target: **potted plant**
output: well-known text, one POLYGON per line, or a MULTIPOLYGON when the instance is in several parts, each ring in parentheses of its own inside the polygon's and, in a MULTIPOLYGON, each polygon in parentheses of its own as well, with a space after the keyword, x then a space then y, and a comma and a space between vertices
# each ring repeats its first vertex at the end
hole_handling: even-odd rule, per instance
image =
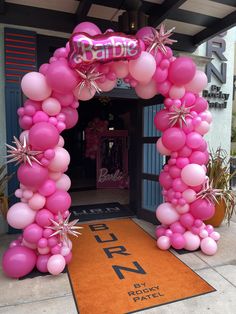
POLYGON ((236 173, 236 170, 231 174, 230 160, 225 150, 219 147, 215 152, 210 152, 209 159, 207 166, 207 175, 209 178, 207 185, 201 193, 200 191, 201 197, 206 198, 215 203, 215 213, 213 217, 205 221, 206 224, 210 224, 216 227, 220 226, 220 225, 224 219, 229 223, 232 216, 235 211, 235 195, 230 186, 230 182, 232 178, 236 173))
POLYGON ((8 175, 6 172, 6 165, 0 165, 0 212, 2 215, 4 219, 6 219, 8 208, 8 198, 5 193, 6 186, 7 182, 11 179, 14 174, 8 175))

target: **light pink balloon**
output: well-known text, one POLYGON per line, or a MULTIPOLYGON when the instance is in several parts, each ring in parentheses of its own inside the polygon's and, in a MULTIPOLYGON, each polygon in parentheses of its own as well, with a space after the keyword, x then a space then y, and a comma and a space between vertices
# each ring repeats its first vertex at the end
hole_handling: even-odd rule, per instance
POLYGON ((90 36, 94 36, 102 33, 101 32, 101 31, 96 24, 89 22, 84 22, 80 23, 74 28, 73 33, 79 33, 83 32, 89 34, 90 36))
POLYGON ((185 88, 182 86, 178 86, 172 85, 169 91, 169 97, 173 99, 180 99, 184 96, 185 92, 185 88))
POLYGON ((21 87, 24 94, 29 98, 36 101, 41 101, 49 97, 50 96, 52 91, 51 88, 48 84, 44 75, 40 73, 36 72, 29 72, 23 76, 21 83, 21 87))
POLYGON ((185 189, 187 190, 183 191, 182 195, 183 197, 186 201, 186 202, 190 203, 196 200, 196 192, 194 190, 190 189, 185 189))
POLYGON ((201 121, 199 125, 195 126, 195 131, 202 135, 204 135, 209 132, 210 128, 210 126, 208 122, 206 121, 201 121))
POLYGON ((59 139, 57 146, 62 147, 63 147, 65 143, 64 139, 60 134, 59 139))
POLYGON ((60 114, 61 109, 61 105, 59 101, 55 98, 50 97, 46 99, 45 99, 42 104, 42 108, 44 112, 48 114, 50 116, 56 116, 59 112, 60 114))
POLYGON ((157 218, 162 224, 169 225, 175 222, 179 219, 179 215, 176 211, 174 207, 170 203, 166 202, 168 203, 164 203, 158 206, 156 210, 156 216, 157 218))
POLYGON ((46 200, 44 196, 38 193, 35 193, 31 199, 29 200, 28 204, 30 208, 36 211, 43 208, 45 204, 46 200))
POLYGON ((60 102, 61 106, 66 107, 72 104, 74 100, 74 96, 72 92, 67 94, 63 94, 54 92, 52 93, 52 97, 56 98, 59 102, 60 102))
POLYGON ((62 174, 62 172, 56 172, 50 171, 48 175, 49 178, 55 181, 59 180, 62 174))
POLYGON ((156 144, 157 150, 158 150, 160 154, 164 155, 168 155, 167 156, 171 154, 171 151, 169 150, 163 145, 162 140, 163 139, 159 138, 156 144))
POLYGON ((129 61, 129 72, 132 76, 135 79, 140 82, 146 82, 146 83, 150 81, 156 69, 156 62, 154 57, 149 53, 145 51, 143 51, 139 57, 137 59, 129 61))
POLYGON ((193 186, 193 187, 196 186, 200 185, 205 181, 205 177, 206 175, 204 170, 200 165, 196 164, 189 164, 182 169, 181 173, 181 177, 183 181, 186 185, 193 186))
POLYGON ((48 168, 50 171, 57 172, 64 172, 67 168, 70 162, 70 156, 69 154, 64 148, 60 147, 56 147, 55 150, 55 156, 50 162, 48 168))
POLYGON ((62 175, 59 180, 56 181, 56 186, 58 190, 62 190, 67 191, 69 190, 71 185, 71 181, 69 177, 65 174, 62 174, 62 175))
POLYGON ((42 248, 38 247, 38 251, 40 253, 38 254, 45 255, 49 253, 50 253, 50 251, 49 247, 46 247, 42 248))
POLYGON ((200 244, 202 252, 206 254, 207 255, 214 255, 217 251, 217 245, 215 241, 215 240, 210 237, 207 237, 201 240, 201 246, 200 244))
POLYGON ((176 206, 176 210, 179 214, 183 215, 182 214, 188 213, 189 209, 189 204, 184 204, 186 205, 178 205, 176 206))
POLYGON ((156 81, 152 80, 147 84, 145 85, 141 84, 137 84, 136 88, 135 86, 135 91, 137 95, 138 96, 143 99, 148 99, 153 98, 157 93, 156 81))
POLYGON ((7 220, 10 226, 17 229, 23 229, 32 223, 33 223, 36 215, 36 212, 31 209, 26 203, 18 202, 20 203, 16 203, 12 206, 10 208, 7 213, 7 220))
POLYGON ((112 69, 115 73, 118 78, 123 78, 127 76, 129 74, 128 61, 116 61, 118 62, 113 62, 112 66, 111 67, 112 69))
POLYGON ((168 250, 170 247, 171 246, 170 239, 168 236, 162 236, 158 238, 157 242, 157 246, 162 250, 168 250))
POLYGON ((200 245, 200 239, 198 235, 196 235, 189 231, 186 231, 183 236, 184 236, 186 242, 184 247, 185 249, 190 251, 194 251, 198 249, 200 245))
POLYGON ((84 101, 85 101, 89 100, 93 98, 96 92, 97 91, 93 88, 89 88, 85 86, 82 88, 80 88, 79 86, 77 87, 73 90, 73 93, 77 100, 78 99, 84 101))
POLYGON ((55 254, 57 255, 53 255, 48 259, 47 266, 48 272, 53 275, 57 275, 61 273, 64 269, 66 264, 64 257, 60 254, 55 254))
POLYGON ((116 80, 111 80, 107 79, 103 82, 97 82, 98 87, 103 91, 106 92, 111 91, 114 87, 115 89, 116 84, 117 84, 116 80))
POLYGON ((206 75, 203 71, 197 70, 192 80, 187 84, 185 86, 186 91, 189 91, 195 93, 200 93, 205 87, 206 89, 207 83, 208 85, 208 80, 206 75))

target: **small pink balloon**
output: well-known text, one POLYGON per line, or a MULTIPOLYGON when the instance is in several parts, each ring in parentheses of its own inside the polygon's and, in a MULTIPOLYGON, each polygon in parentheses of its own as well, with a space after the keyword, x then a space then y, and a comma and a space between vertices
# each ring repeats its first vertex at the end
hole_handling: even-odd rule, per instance
POLYGON ((102 33, 101 32, 101 31, 96 24, 89 22, 84 22, 80 23, 74 28, 73 33, 81 33, 81 32, 89 34, 90 36, 94 36, 102 33))
POLYGON ((186 231, 184 227, 183 227, 179 221, 176 222, 172 224, 171 224, 170 228, 173 233, 177 233, 182 234, 186 231))
POLYGON ((58 254, 51 256, 48 260, 47 265, 48 271, 53 275, 57 275, 61 273, 64 269, 66 264, 64 257, 60 254, 58 254))
POLYGON ((48 243, 49 247, 53 247, 57 245, 58 244, 58 240, 56 236, 53 236, 48 239, 48 243))
POLYGON ((36 72, 29 72, 23 76, 21 83, 21 87, 24 94, 29 98, 36 101, 41 101, 49 97, 50 96, 52 91, 51 88, 47 82, 45 77, 43 74, 36 72))
POLYGON ((56 98, 59 102, 60 102, 61 106, 66 107, 72 104, 74 100, 74 96, 72 92, 67 94, 63 94, 54 92, 52 93, 52 97, 56 98))
POLYGON ((189 82, 192 80, 196 72, 196 66, 191 58, 183 57, 178 57, 180 58, 176 58, 176 60, 170 64, 169 73, 169 80, 174 84, 180 86, 189 82))
MULTIPOLYGON (((36 215, 36 221, 39 226, 44 227, 50 226, 52 224, 50 220, 50 219, 54 219, 54 217, 52 213, 49 210, 45 209, 41 209, 43 210, 39 210, 36 215)), ((50 230, 49 228, 48 230, 50 230)))
POLYGON ((189 231, 186 231, 183 236, 184 236, 186 242, 184 247, 185 249, 190 251, 194 251, 198 249, 200 245, 200 239, 198 235, 196 235, 189 231))
POLYGON ((154 123, 157 129, 161 131, 164 131, 169 128, 170 124, 169 115, 169 111, 164 109, 157 112, 154 118, 154 123))
POLYGON ((176 166, 181 169, 182 169, 191 162, 189 160, 187 157, 178 157, 176 160, 176 166))
POLYGON ((167 80, 163 81, 165 82, 157 83, 157 91, 161 94, 165 96, 167 96, 171 86, 172 86, 170 82, 167 80))
POLYGON ((44 196, 48 196, 52 194, 56 191, 56 186, 55 181, 48 179, 48 181, 47 179, 41 187, 40 186, 39 193, 42 194, 44 196))
POLYGON ((192 189, 185 189, 187 190, 183 191, 182 195, 183 197, 186 201, 186 202, 190 203, 196 200, 196 192, 192 189))
POLYGON ((180 220, 179 220, 182 225, 186 228, 190 228, 193 224, 194 222, 194 218, 190 213, 186 213, 180 216, 180 220))
POLYGON ((174 179, 172 184, 173 188, 174 191, 178 192, 182 192, 186 190, 187 189, 187 185, 179 178, 175 178, 177 179, 174 179))
POLYGON ((171 243, 172 247, 174 247, 176 249, 183 249, 185 247, 186 243, 186 241, 183 235, 179 233, 173 233, 171 237, 171 243))
POLYGON ((202 135, 204 135, 209 132, 210 128, 210 126, 208 122, 206 121, 202 121, 201 123, 196 126, 195 127, 195 131, 202 135))
POLYGON ((215 241, 215 240, 210 237, 205 237, 207 238, 202 239, 201 244, 201 249, 204 254, 209 255, 214 255, 217 251, 217 245, 215 241))
POLYGON ((181 169, 178 167, 174 165, 175 166, 171 166, 169 169, 169 173, 170 175, 173 179, 178 178, 179 178, 181 173, 181 169))
POLYGON ((185 92, 185 88, 182 86, 178 86, 172 85, 169 91, 169 97, 173 99, 180 99, 184 96, 185 92))
POLYGON ((38 241, 37 246, 40 248, 44 248, 48 246, 48 242, 46 238, 42 238, 38 241))
POLYGON ((43 273, 47 273, 48 271, 47 267, 48 259, 50 258, 51 254, 48 254, 44 255, 39 255, 37 258, 36 267, 39 271, 43 273))
MULTIPOLYGON (((196 98, 194 94, 189 92, 186 92, 181 100, 182 102, 185 106, 186 107, 191 107, 194 103, 196 99, 196 98)), ((194 108, 195 110, 195 107, 194 108)))
POLYGON ((59 178, 60 179, 56 181, 56 187, 58 190, 62 190, 67 191, 69 190, 71 185, 71 181, 69 177, 65 174, 61 174, 63 175, 59 178))
POLYGON ((162 237, 158 238, 157 242, 157 246, 162 250, 167 250, 169 249, 171 245, 170 240, 170 238, 166 236, 160 236, 162 237))
POLYGON ((33 223, 26 227, 23 232, 23 238, 28 242, 32 243, 36 243, 42 238, 43 230, 38 224, 33 223))
POLYGON ((59 101, 55 98, 50 97, 46 99, 45 99, 42 104, 42 108, 44 112, 48 114, 50 116, 54 116, 61 112, 61 105, 59 101))
POLYGON ((194 111, 197 111, 195 112, 200 113, 206 110, 207 110, 208 106, 208 102, 202 97, 198 97, 195 102, 194 105, 194 111))
POLYGON ((77 124, 79 118, 78 111, 75 109, 68 107, 64 107, 66 108, 62 108, 61 113, 63 113, 65 116, 65 120, 66 128, 69 129, 73 127, 77 124))
POLYGON ((28 204, 30 208, 36 211, 43 208, 45 204, 46 200, 44 196, 38 193, 35 193, 29 201, 28 204))
POLYGON ((157 67, 155 72, 153 76, 153 81, 154 79, 157 83, 161 83, 163 82, 167 79, 168 75, 168 71, 167 69, 163 69, 159 67, 157 67))
POLYGON ((69 264, 71 262, 72 258, 72 254, 71 251, 68 255, 64 256, 64 257, 66 264, 69 264))
POLYGON ((54 256, 56 254, 60 254, 61 248, 61 246, 57 245, 55 245, 55 246, 51 248, 51 252, 54 256))
POLYGON ((167 190, 171 188, 173 184, 173 180, 169 174, 168 172, 162 171, 159 176, 159 182, 163 188, 164 187, 167 190))
POLYGON ((156 145, 157 149, 158 150, 160 154, 164 155, 168 155, 167 156, 171 154, 171 151, 166 148, 163 144, 162 142, 162 138, 160 137, 157 141, 156 145))
POLYGON ((181 157, 189 157, 191 155, 192 151, 192 149, 187 146, 184 146, 183 148, 178 151, 178 156, 181 157))
POLYGON ((30 129, 29 134, 29 141, 33 148, 37 150, 44 150, 55 147, 58 142, 59 138, 59 135, 57 129, 50 123, 45 122, 41 122, 36 124, 30 129))
POLYGON ((155 231, 156 237, 158 238, 164 235, 165 235, 166 228, 162 226, 157 226, 156 230, 155 231))
POLYGON ((213 240, 218 241, 220 238, 220 234, 218 232, 214 231, 210 234, 210 236, 213 240))
POLYGON ((196 164, 202 165, 207 163, 207 157, 205 153, 200 151, 194 151, 189 158, 190 162, 196 164))
POLYGON ((33 123, 35 124, 41 122, 48 122, 49 118, 49 116, 44 112, 40 110, 41 111, 37 111, 33 117, 33 123))
POLYGON ((38 247, 38 250, 39 254, 44 255, 45 255, 49 253, 50 253, 50 251, 49 247, 41 248, 38 247))

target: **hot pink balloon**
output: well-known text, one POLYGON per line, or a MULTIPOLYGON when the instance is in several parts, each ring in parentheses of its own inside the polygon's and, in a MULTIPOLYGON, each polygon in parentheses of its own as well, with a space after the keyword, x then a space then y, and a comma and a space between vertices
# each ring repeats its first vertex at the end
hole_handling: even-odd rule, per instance
POLYGON ((57 190, 57 191, 48 197, 46 201, 46 208, 50 210, 52 213, 57 214, 59 212, 63 213, 64 211, 68 210, 71 204, 71 199, 70 195, 66 192, 61 190, 57 190))
POLYGON ((173 181, 173 180, 169 174, 168 172, 162 171, 159 176, 159 181, 162 187, 163 187, 167 190, 172 187, 173 181))
POLYGON ((37 163, 36 162, 32 162, 32 167, 28 164, 21 164, 19 168, 18 167, 17 176, 19 181, 24 185, 33 188, 38 188, 45 182, 48 177, 48 170, 37 163))
POLYGON ((171 83, 167 80, 163 81, 165 82, 157 83, 157 91, 161 94, 165 96, 167 96, 171 86, 171 83))
POLYGON ((47 254, 43 255, 39 255, 37 258, 36 267, 39 271, 43 273, 47 273, 48 271, 47 265, 48 261, 51 256, 50 254, 47 254))
POLYGON ((39 122, 41 123, 37 123, 30 129, 29 134, 29 141, 32 146, 35 150, 44 150, 55 147, 58 142, 59 138, 59 134, 55 126, 54 127, 51 123, 45 122, 39 122))
POLYGON ((19 278, 24 276, 31 272, 35 266, 37 257, 34 251, 30 249, 23 246, 16 246, 11 248, 10 248, 4 253, 2 263, 3 270, 6 275, 13 278, 19 278))
POLYGON ((157 129, 163 132, 164 131, 170 126, 169 111, 164 109, 157 112, 154 118, 154 123, 157 129))
POLYGON ((153 76, 153 81, 154 79, 157 83, 161 83, 163 82, 167 79, 168 75, 168 70, 166 69, 162 69, 159 67, 157 67, 155 72, 153 76))
POLYGON ((78 111, 75 109, 68 107, 64 107, 66 108, 62 108, 61 113, 63 113, 64 114, 66 119, 65 120, 66 128, 69 129, 73 127, 77 124, 79 118, 78 111))
POLYGON ((23 232, 23 238, 28 242, 32 243, 36 243, 41 239, 43 234, 43 230, 38 224, 34 223, 26 227, 23 232))
POLYGON ((174 191, 178 192, 182 192, 187 189, 187 185, 179 178, 177 178, 173 180, 173 184, 172 184, 174 191))
POLYGON ((193 149, 198 149, 203 143, 203 139, 201 135, 199 133, 195 132, 189 132, 191 133, 187 134, 186 140, 186 144, 189 145, 187 146, 193 149))
POLYGON ((205 153, 200 151, 194 151, 189 158, 190 162, 193 163, 197 164, 202 165, 207 163, 207 157, 205 153))
MULTIPOLYGON (((186 92, 182 99, 181 98, 183 105, 184 103, 185 107, 191 107, 194 103, 196 99, 195 95, 193 93, 187 92, 186 92)), ((194 109, 195 111, 195 106, 194 109)))
POLYGON ((162 138, 163 145, 168 149, 172 151, 176 151, 180 149, 184 146, 186 138, 186 136, 184 132, 178 128, 174 127, 173 127, 164 131, 162 138))
POLYGON ((203 111, 207 110, 208 106, 208 102, 203 97, 199 97, 196 100, 195 104, 194 102, 194 111, 198 113, 205 112, 203 111))
POLYGON ((169 71, 169 79, 173 84, 178 85, 178 86, 183 85, 191 81, 193 78, 195 74, 196 70, 196 66, 192 60, 191 58, 184 57, 180 57, 170 64, 169 71))
POLYGON ((74 100, 74 96, 72 92, 67 94, 63 94, 54 92, 52 93, 52 97, 56 98, 59 102, 60 102, 61 106, 66 107, 72 104, 74 100))
POLYGON ((176 160, 176 166, 181 169, 183 168, 190 163, 189 160, 189 158, 185 157, 178 157, 176 160))
POLYGON ((186 244, 186 241, 183 235, 179 233, 173 233, 171 237, 171 244, 173 248, 178 249, 183 249, 186 244))
POLYGON ((169 173, 172 178, 174 179, 180 177, 181 171, 181 169, 179 167, 175 166, 171 166, 169 169, 169 173))
POLYGON ((51 180, 49 179, 45 181, 43 185, 39 188, 39 193, 43 195, 44 196, 48 196, 52 194, 56 191, 56 185, 54 180, 51 180))
POLYGON ((24 94, 29 98, 36 101, 41 101, 49 97, 50 96, 52 91, 51 88, 47 82, 45 77, 43 74, 36 72, 29 72, 23 76, 21 83, 21 87, 24 94))
POLYGON ((206 220, 210 218, 214 215, 215 211, 215 207, 214 204, 204 199, 197 199, 197 200, 190 204, 190 211, 194 217, 202 220, 206 220))
POLYGON ((116 76, 116 77, 120 78, 124 78, 129 74, 128 61, 116 61, 118 62, 113 62, 112 67, 111 67, 114 72, 115 72, 116 76))

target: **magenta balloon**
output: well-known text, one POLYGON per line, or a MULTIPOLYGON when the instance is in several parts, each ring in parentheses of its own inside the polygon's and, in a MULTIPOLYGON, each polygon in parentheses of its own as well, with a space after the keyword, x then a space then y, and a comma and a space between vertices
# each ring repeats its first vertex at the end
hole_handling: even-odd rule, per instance
POLYGON ((154 118, 154 123, 157 129, 161 131, 165 131, 169 126, 170 122, 169 117, 169 111, 164 109, 157 112, 154 118))
POLYGON ((182 128, 183 131, 187 134, 191 133, 192 132, 194 128, 193 121, 191 118, 186 118, 186 123, 183 123, 182 128))
POLYGON ((159 67, 157 67, 155 72, 153 76, 153 78, 157 83, 161 83, 163 82, 167 79, 168 75, 168 70, 166 69, 162 69, 159 67))
POLYGON ((173 233, 171 237, 171 244, 173 248, 178 249, 183 249, 186 243, 186 241, 182 234, 178 233, 173 233))
POLYGON ((182 148, 185 144, 186 138, 186 136, 184 132, 178 128, 172 127, 174 128, 170 128, 164 131, 162 138, 162 141, 165 147, 170 150, 173 151, 177 151, 182 148))
POLYGON ((188 186, 179 178, 177 178, 173 180, 173 190, 177 192, 182 192, 186 190, 188 186))
POLYGON ((188 163, 189 165, 189 158, 185 157, 178 157, 176 160, 176 166, 181 169, 184 168, 188 163))
POLYGON ((75 109, 68 107, 64 107, 66 108, 62 108, 61 113, 63 113, 64 114, 66 118, 65 120, 66 128, 69 129, 73 127, 77 124, 79 118, 78 111, 75 109))
POLYGON ((185 146, 180 150, 178 152, 178 156, 181 157, 189 157, 191 154, 192 153, 192 149, 187 146, 185 146))
POLYGON ((161 236, 165 235, 166 228, 162 226, 157 226, 156 230, 155 231, 156 237, 159 238, 161 236))
POLYGON ((56 185, 54 180, 48 179, 48 180, 44 182, 44 184, 40 187, 39 192, 41 194, 44 196, 48 196, 52 194, 56 191, 56 185))
POLYGON ((51 254, 47 254, 43 255, 39 255, 37 258, 36 267, 39 271, 43 273, 47 273, 48 272, 47 265, 48 259, 50 258, 51 254))
POLYGON ((46 76, 47 81, 53 90, 59 93, 71 93, 78 83, 78 76, 77 76, 75 71, 71 69, 66 61, 59 60, 54 62, 50 64, 47 71, 46 76))
POLYGON ((89 22, 81 22, 83 23, 79 23, 75 28, 74 27, 73 34, 75 33, 79 33, 83 32, 89 34, 90 36, 94 36, 100 34, 101 34, 101 30, 93 23, 89 22))
POLYGON ((174 179, 180 177, 181 173, 181 169, 178 167, 174 165, 175 166, 171 166, 169 169, 169 172, 170 176, 174 179))
POLYGON ((41 239, 43 234, 43 230, 38 224, 34 223, 26 227, 23 232, 23 237, 27 242, 32 243, 36 243, 41 239))
POLYGON ((50 219, 54 219, 54 216, 49 210, 45 209, 41 209, 43 210, 39 210, 36 215, 36 221, 39 226, 43 227, 50 226, 51 224, 51 223, 50 219))
POLYGON ((24 276, 31 272, 35 266, 37 257, 34 251, 30 249, 23 246, 17 246, 10 248, 4 253, 2 261, 2 265, 4 273, 8 276, 14 278, 19 278, 24 276))
POLYGON ((66 192, 61 190, 57 190, 57 191, 47 198, 46 203, 46 208, 48 208, 52 213, 57 214, 60 212, 62 213, 70 208, 71 203, 71 199, 70 195, 66 192))
POLYGON ((72 92, 67 94, 63 94, 54 92, 52 93, 52 97, 56 98, 59 102, 60 102, 61 106, 66 107, 72 104, 74 100, 74 96, 72 92))
POLYGON ((177 222, 175 222, 172 224, 171 224, 170 228, 173 233, 178 233, 183 234, 186 230, 181 224, 178 220, 177 222))
POLYGON ((193 149, 198 149, 203 143, 203 139, 201 135, 199 133, 195 132, 190 132, 187 136, 186 140, 186 144, 189 145, 187 146, 193 149))
POLYGON ((36 162, 32 162, 32 167, 28 164, 21 164, 18 169, 17 174, 18 180, 24 185, 28 187, 34 188, 38 188, 45 182, 48 177, 48 170, 37 163, 36 162))
POLYGON ((196 218, 203 220, 205 220, 209 219, 214 215, 215 211, 215 209, 214 204, 204 199, 199 199, 190 204, 190 211, 192 215, 196 218))
POLYGON ((184 103, 185 107, 191 107, 194 103, 196 99, 195 95, 193 93, 187 92, 186 92, 182 99, 181 98, 183 105, 184 103))
POLYGON ((30 129, 29 134, 29 141, 33 148, 33 149, 42 151, 56 146, 59 140, 59 134, 57 128, 50 123, 46 122, 39 122, 41 123, 37 123, 30 129))
POLYGON ((207 157, 207 156, 204 152, 198 151, 194 151, 189 158, 190 162, 193 163, 201 165, 206 164, 208 160, 207 157))
POLYGON ((144 38, 149 36, 153 36, 153 32, 155 32, 155 29, 154 28, 149 26, 145 26, 138 30, 135 36, 138 38, 143 40, 144 38))
POLYGON ((64 256, 64 257, 66 264, 69 264, 71 262, 72 258, 72 254, 71 251, 68 255, 64 256))
POLYGON ((167 80, 163 81, 165 82, 157 83, 157 91, 161 94, 165 96, 167 96, 171 86, 171 83, 167 80))
POLYGON ((180 57, 170 64, 169 71, 169 79, 173 84, 178 85, 183 85, 191 81, 193 78, 195 74, 196 70, 196 66, 192 60, 191 58, 184 57, 180 57))
POLYGON ((195 104, 194 105, 194 111, 198 113, 200 113, 206 110, 207 110, 208 106, 208 102, 202 97, 198 97, 196 100, 195 104))
POLYGON ((190 213, 186 213, 182 215, 181 215, 179 220, 182 225, 186 228, 188 228, 192 226, 194 222, 194 218, 190 213))
POLYGON ((162 171, 159 176, 159 182, 161 185, 163 187, 168 190, 168 189, 172 187, 173 180, 169 174, 168 172, 162 171))

